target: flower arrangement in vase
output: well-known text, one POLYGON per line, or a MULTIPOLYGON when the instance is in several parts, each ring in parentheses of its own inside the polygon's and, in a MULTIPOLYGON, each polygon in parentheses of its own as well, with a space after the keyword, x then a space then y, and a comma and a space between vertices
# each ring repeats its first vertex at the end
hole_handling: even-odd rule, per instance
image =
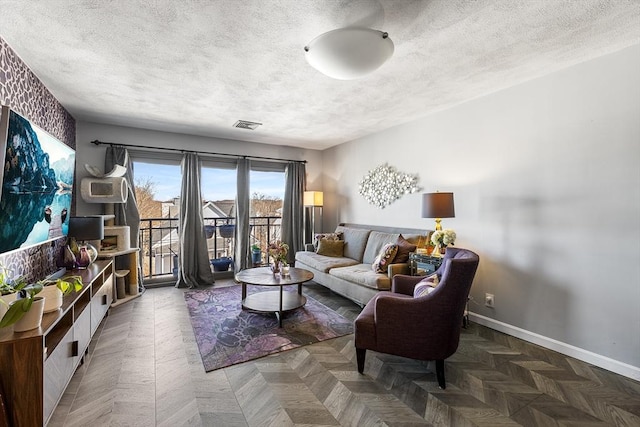
POLYGON ((446 248, 449 244, 454 244, 457 236, 453 229, 445 229, 443 230, 437 230, 433 233, 431 237, 431 241, 434 245, 434 248, 430 256, 439 257, 443 256, 441 250, 446 248))
POLYGON ((270 243, 267 250, 268 254, 273 260, 270 266, 273 273, 280 273, 280 266, 282 263, 286 263, 289 246, 285 243, 278 239, 277 241, 270 243))

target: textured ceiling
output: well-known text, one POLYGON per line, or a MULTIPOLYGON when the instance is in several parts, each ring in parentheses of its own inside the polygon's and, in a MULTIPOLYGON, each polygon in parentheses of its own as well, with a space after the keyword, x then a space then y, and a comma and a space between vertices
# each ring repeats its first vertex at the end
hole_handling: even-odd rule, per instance
POLYGON ((215 1, 131 0, 30 0, 18 1, 0 0, 0 34, 76 119, 135 127, 258 142, 322 149, 419 118, 430 113, 640 42, 640 3, 636 0, 483 0, 474 1, 446 0, 219 0, 215 1), (395 45, 394 57, 373 74, 357 81, 332 80, 307 65, 302 48, 317 35, 332 29, 353 25, 366 26, 388 32, 395 45), (231 127, 239 118, 264 124, 253 132, 231 127))

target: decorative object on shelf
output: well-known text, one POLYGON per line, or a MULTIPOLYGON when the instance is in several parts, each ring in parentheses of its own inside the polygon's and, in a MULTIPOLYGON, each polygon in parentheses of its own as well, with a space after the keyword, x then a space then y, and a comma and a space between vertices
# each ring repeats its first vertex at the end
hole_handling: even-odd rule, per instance
POLYGON ((71 246, 75 245, 77 249, 77 245, 74 239, 68 238, 68 244, 65 245, 60 252, 57 262, 57 267, 63 267, 69 269, 73 269, 77 268, 77 262, 76 257, 73 250, 71 246))
POLYGON ((223 257, 221 258, 217 258, 210 261, 213 266, 215 272, 219 272, 228 271, 232 262, 232 258, 228 257, 223 257))
POLYGON ((272 261, 270 265, 271 270, 274 274, 280 272, 280 263, 286 263, 289 246, 285 243, 278 239, 277 241, 270 243, 268 247, 268 254, 272 261))
POLYGON ((431 239, 432 243, 435 245, 433 251, 431 252, 431 256, 436 257, 441 257, 443 253, 442 251, 446 249, 447 245, 454 244, 457 236, 453 229, 447 229, 443 230, 437 230, 432 234, 431 239))
POLYGON ((361 27, 347 27, 333 30, 319 35, 304 47, 306 59, 312 67, 329 77, 342 80, 351 80, 366 76, 380 67, 393 55, 394 45, 387 32, 361 27))
POLYGON ((257 265, 261 264, 262 260, 262 254, 260 246, 256 244, 255 244, 251 246, 252 265, 257 265))
POLYGON ((79 268, 85 268, 95 261, 98 255, 98 251, 94 245, 89 241, 101 241, 104 237, 104 221, 102 216, 87 216, 83 217, 70 217, 69 235, 77 241, 79 241, 78 248, 79 252, 76 254, 76 261, 79 268))
MULTIPOLYGON (((316 208, 320 208, 320 215, 322 215, 323 207, 323 192, 319 191, 305 191, 303 195, 303 204, 305 208, 310 208, 311 212, 311 223, 310 236, 312 236, 316 233, 315 224, 316 224, 315 215, 316 208)), ((305 238, 305 242, 308 242, 312 239, 308 238, 305 238)), ((307 228, 305 226, 305 231, 307 228)), ((322 217, 320 221, 322 221, 322 217)))
POLYGON ((424 193, 422 201, 422 218, 435 218, 435 230, 437 231, 442 230, 441 221, 442 218, 451 218, 455 217, 454 200, 453 193, 449 192, 438 192, 434 193, 424 193))
POLYGON ((419 191, 417 174, 408 174, 397 171, 395 167, 390 166, 385 163, 368 172, 359 184, 359 194, 363 196, 369 203, 381 209, 386 207, 405 194, 415 193, 419 191))

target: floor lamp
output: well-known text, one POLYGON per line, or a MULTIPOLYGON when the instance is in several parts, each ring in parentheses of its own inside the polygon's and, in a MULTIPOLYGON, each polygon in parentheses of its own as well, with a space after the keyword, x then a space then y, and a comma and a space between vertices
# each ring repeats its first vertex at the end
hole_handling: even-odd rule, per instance
POLYGON ((320 214, 322 214, 323 202, 323 192, 317 191, 304 191, 303 202, 304 207, 309 207, 311 210, 311 239, 307 238, 305 243, 312 241, 313 236, 315 232, 315 208, 318 207, 320 208, 320 214))

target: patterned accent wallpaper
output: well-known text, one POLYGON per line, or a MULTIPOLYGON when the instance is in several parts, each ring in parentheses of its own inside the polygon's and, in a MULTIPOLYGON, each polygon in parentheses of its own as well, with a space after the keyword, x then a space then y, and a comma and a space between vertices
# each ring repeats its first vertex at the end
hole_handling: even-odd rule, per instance
MULTIPOLYGON (((0 105, 8 106, 65 143, 75 149, 76 127, 75 120, 7 44, 0 36, 0 105)), ((65 239, 58 240, 4 255, 0 255, 0 263, 11 269, 15 275, 23 275, 30 281, 39 280, 56 271, 56 259, 65 243, 65 239)))

